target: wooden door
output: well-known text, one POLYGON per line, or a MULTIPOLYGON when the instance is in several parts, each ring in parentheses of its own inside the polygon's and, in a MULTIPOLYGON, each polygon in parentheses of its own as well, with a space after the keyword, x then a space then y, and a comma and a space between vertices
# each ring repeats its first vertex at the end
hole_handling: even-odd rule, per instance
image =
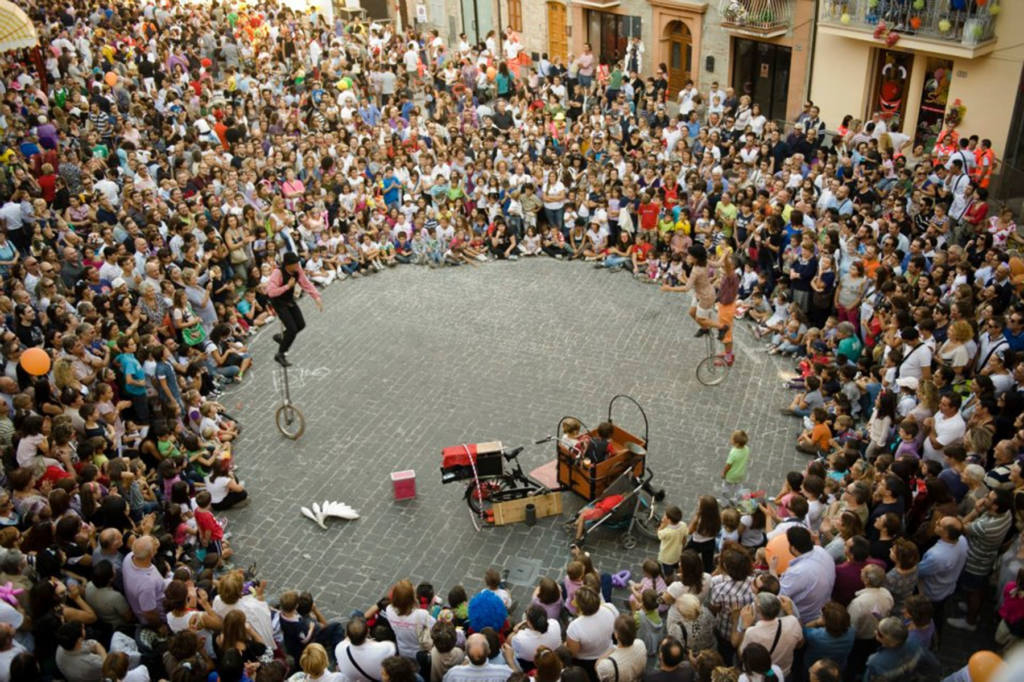
POLYGON ((549 58, 553 59, 557 56, 563 60, 563 65, 567 57, 568 40, 566 33, 566 6, 559 2, 549 2, 547 6, 548 14, 547 26, 548 30, 548 50, 549 58))
POLYGON ((692 68, 692 49, 690 33, 686 25, 679 21, 674 21, 667 25, 665 31, 665 39, 667 46, 667 58, 669 89, 669 97, 674 96, 685 84, 691 78, 692 68))

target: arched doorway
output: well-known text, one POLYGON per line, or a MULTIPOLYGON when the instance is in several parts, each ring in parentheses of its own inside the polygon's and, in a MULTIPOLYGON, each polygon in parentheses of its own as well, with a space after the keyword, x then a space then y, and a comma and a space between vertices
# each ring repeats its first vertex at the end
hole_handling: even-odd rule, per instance
POLYGON ((692 37, 688 27, 684 22, 676 20, 670 22, 665 26, 662 39, 666 44, 669 90, 670 97, 679 91, 691 77, 692 69, 692 37))

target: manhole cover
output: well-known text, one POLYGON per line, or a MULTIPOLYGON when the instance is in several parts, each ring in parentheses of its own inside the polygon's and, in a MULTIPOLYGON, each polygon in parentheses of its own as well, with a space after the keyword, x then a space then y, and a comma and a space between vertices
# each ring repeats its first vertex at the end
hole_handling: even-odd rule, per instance
POLYGON ((542 567, 541 560, 519 558, 515 558, 511 560, 507 566, 508 573, 507 582, 513 585, 524 586, 534 586, 538 580, 542 567))

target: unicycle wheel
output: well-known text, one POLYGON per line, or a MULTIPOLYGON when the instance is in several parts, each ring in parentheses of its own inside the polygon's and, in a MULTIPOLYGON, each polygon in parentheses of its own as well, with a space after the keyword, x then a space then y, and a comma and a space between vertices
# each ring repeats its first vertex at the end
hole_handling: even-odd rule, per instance
POLYGON ((707 356, 698 365, 696 369, 696 375, 699 382, 706 386, 713 386, 719 384, 725 379, 729 372, 729 366, 724 358, 719 356, 707 356))
POLYGON ((292 440, 296 440, 303 434, 305 426, 304 416, 298 408, 290 404, 282 404, 278 408, 275 414, 275 419, 276 427, 283 436, 292 440))

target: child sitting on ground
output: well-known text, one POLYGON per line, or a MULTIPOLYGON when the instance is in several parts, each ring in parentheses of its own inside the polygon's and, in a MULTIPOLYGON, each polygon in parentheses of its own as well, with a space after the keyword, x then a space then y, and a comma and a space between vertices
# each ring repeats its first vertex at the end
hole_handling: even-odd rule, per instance
POLYGON ((738 510, 733 507, 726 507, 721 513, 722 526, 716 539, 716 547, 718 552, 728 542, 740 543, 740 523, 741 517, 738 510))
POLYGON ((447 596, 448 608, 453 615, 453 623, 458 627, 464 627, 468 622, 468 596, 465 589, 462 585, 456 585, 450 589, 447 596))
POLYGON ((541 577, 538 582, 538 586, 534 590, 531 603, 538 605, 545 609, 547 614, 550 619, 558 620, 561 615, 563 604, 562 594, 556 582, 550 578, 546 577, 541 577))
POLYGON ((827 475, 830 480, 834 480, 841 485, 849 474, 849 469, 848 458, 844 452, 837 452, 832 454, 828 458, 828 470, 827 475))
POLYGON ((637 627, 637 639, 642 640, 647 648, 648 670, 657 660, 658 650, 665 633, 665 625, 658 608, 667 609, 668 605, 661 602, 658 592, 653 589, 646 589, 641 593, 639 603, 633 609, 634 617, 637 627))
POLYGON ((780 288, 774 295, 771 306, 772 310, 771 314, 760 323, 754 330, 755 337, 759 339, 765 336, 780 333, 785 329, 785 325, 791 314, 797 314, 799 307, 796 303, 789 303, 786 291, 780 288))
POLYGON ((432 584, 428 582, 422 582, 416 586, 416 594, 420 607, 427 611, 432 617, 436 619, 441 610, 442 606, 440 598, 436 596, 432 584))
POLYGON ((658 561, 651 559, 646 559, 642 565, 643 577, 639 582, 629 581, 629 585, 631 593, 629 599, 630 609, 636 611, 641 608, 643 592, 647 590, 654 590, 659 597, 665 590, 666 584, 658 561))
POLYGON ((573 616, 577 615, 577 610, 574 601, 574 597, 577 590, 582 586, 585 569, 583 563, 573 560, 568 563, 566 567, 566 575, 562 581, 562 590, 564 595, 565 605, 568 612, 573 616))
POLYGON ((845 446, 852 441, 858 440, 858 434, 854 426, 853 418, 845 413, 836 417, 835 422, 835 433, 833 439, 839 446, 845 446))
POLYGON ((232 551, 224 536, 223 527, 213 513, 212 504, 212 497, 208 491, 203 490, 196 495, 195 500, 197 507, 194 513, 196 525, 198 530, 198 539, 199 545, 208 554, 212 553, 222 556, 225 560, 231 557, 232 551))
POLYGON ((490 568, 485 572, 484 579, 486 588, 500 598, 504 604, 507 610, 511 611, 513 606, 513 601, 511 595, 508 590, 503 587, 500 573, 495 568, 490 568))

